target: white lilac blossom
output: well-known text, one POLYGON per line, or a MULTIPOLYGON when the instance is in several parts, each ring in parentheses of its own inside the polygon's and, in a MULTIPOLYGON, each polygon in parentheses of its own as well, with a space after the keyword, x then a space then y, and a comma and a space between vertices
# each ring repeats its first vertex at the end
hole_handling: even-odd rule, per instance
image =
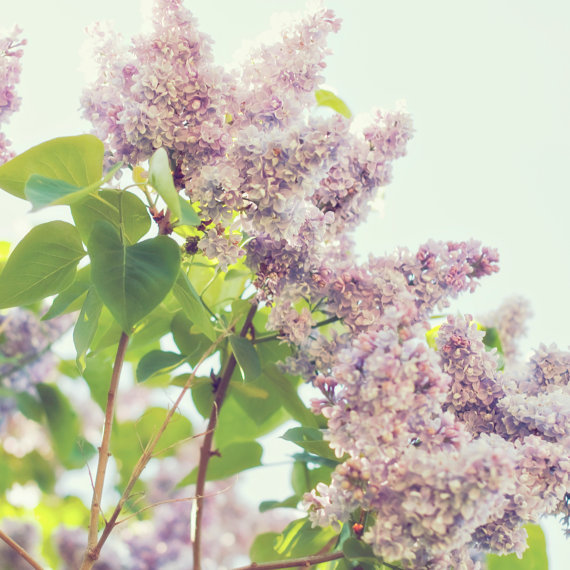
MULTIPOLYGON (((15 89, 20 78, 21 68, 20 60, 23 54, 21 47, 25 45, 26 41, 19 38, 21 31, 17 26, 9 35, 0 38, 0 126, 7 121, 12 114, 19 109, 21 99, 17 95, 15 89)), ((10 143, 6 138, 4 134, 0 132, 0 165, 14 157, 14 153, 9 149, 10 143)))

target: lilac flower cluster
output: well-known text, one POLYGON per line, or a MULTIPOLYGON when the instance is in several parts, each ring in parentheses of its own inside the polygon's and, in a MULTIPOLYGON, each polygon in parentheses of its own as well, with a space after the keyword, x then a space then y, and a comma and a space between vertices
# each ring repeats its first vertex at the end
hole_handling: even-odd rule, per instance
MULTIPOLYGON (((8 313, 0 316, 0 386, 16 393, 33 390, 35 384, 49 380, 56 371, 57 359, 49 347, 72 325, 74 318, 71 314, 45 321, 41 321, 37 315, 25 309, 15 309, 8 313)), ((8 417, 7 413, 15 409, 15 401, 9 396, 0 397, 0 408, 3 412, 0 418, 0 424, 8 417)))
POLYGON ((305 498, 313 522, 324 525, 347 521, 357 507, 377 514, 377 520, 363 536, 379 556, 423 568, 475 567, 469 560, 470 548, 521 554, 526 547, 526 535, 522 525, 546 514, 566 512, 566 499, 570 483, 570 457, 568 453, 570 414, 570 353, 542 346, 524 372, 509 376, 498 371, 497 350, 487 351, 482 341, 484 334, 469 317, 451 317, 439 328, 436 353, 423 343, 421 323, 413 321, 414 312, 387 308, 376 329, 360 333, 347 348, 327 362, 328 377, 316 376, 314 383, 326 397, 313 405, 328 418, 327 438, 339 457, 346 453, 350 457, 336 469, 330 486, 321 485, 305 498))
MULTIPOLYGON (((357 133, 351 120, 338 116, 330 119, 312 116, 313 94, 322 81, 327 34, 338 31, 339 23, 331 11, 318 7, 284 32, 278 42, 255 49, 241 70, 229 74, 213 65, 207 38, 195 30, 195 21, 179 0, 156 0, 153 34, 136 38, 127 56, 119 50, 112 37, 100 31, 100 77, 83 97, 84 112, 116 158, 134 165, 149 158, 161 145, 170 152, 176 185, 201 208, 203 235, 191 243, 226 269, 245 250, 259 298, 273 305, 268 324, 297 348, 284 366, 312 382, 324 395, 312 407, 328 419, 327 439, 339 457, 349 456, 335 470, 330 485, 321 484, 305 498, 313 523, 325 525, 348 521, 358 507, 376 515, 362 536, 380 557, 425 569, 476 568, 469 555, 471 547, 520 554, 526 545, 522 524, 541 515, 561 511, 569 485, 569 355, 554 348, 541 348, 526 369, 500 373, 496 353, 486 351, 482 335, 469 316, 450 317, 440 328, 436 351, 426 343, 427 318, 462 292, 475 290, 481 278, 497 271, 498 253, 476 242, 427 242, 414 254, 405 248, 359 265, 355 261, 349 232, 362 220, 379 187, 390 182, 393 161, 404 155, 414 127, 405 111, 377 112, 369 125, 357 133), (337 321, 336 331, 318 332, 316 312, 328 322, 337 321), (247 233, 246 244, 239 245, 241 233, 247 233), (308 306, 298 311, 300 299, 308 306)), ((499 330, 509 363, 516 358, 516 343, 528 310, 518 301, 490 316, 487 323, 499 330)))
MULTIPOLYGON (((26 41, 19 38, 21 31, 17 26, 10 35, 0 38, 0 126, 8 120, 11 114, 19 108, 21 99, 17 96, 15 88, 20 79, 21 67, 20 60, 23 54, 21 47, 25 45, 26 41)), ((0 132, 0 165, 14 157, 14 153, 9 149, 10 143, 6 138, 4 134, 0 132)))
POLYGON ((503 355, 507 365, 516 361, 518 357, 517 348, 517 341, 526 334, 526 324, 532 313, 528 301, 521 297, 512 297, 501 304, 497 310, 485 316, 480 319, 485 326, 497 328, 503 351, 503 355))

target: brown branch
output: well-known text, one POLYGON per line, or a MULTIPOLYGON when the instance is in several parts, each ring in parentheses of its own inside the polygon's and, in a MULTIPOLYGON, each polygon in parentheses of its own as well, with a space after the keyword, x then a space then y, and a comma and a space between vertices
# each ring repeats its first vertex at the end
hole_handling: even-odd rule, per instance
POLYGON ((129 336, 123 332, 120 338, 114 363, 110 385, 108 393, 102 441, 99 451, 99 456, 96 476, 91 507, 91 512, 88 536, 88 543, 83 562, 81 568, 85 570, 89 569, 97 559, 99 554, 95 550, 97 543, 99 518, 101 509, 101 501, 107 465, 108 464, 111 433, 114 414, 115 401, 120 375, 122 368, 129 339, 129 336))
POLYGON ((254 562, 247 566, 236 568, 233 570, 275 570, 285 568, 296 568, 294 567, 306 568, 321 563, 340 559, 344 558, 344 552, 332 552, 334 553, 319 554, 302 558, 262 563, 256 563, 254 562))
POLYGON ((33 568, 37 570, 43 570, 43 567, 37 562, 33 558, 25 549, 8 536, 0 529, 0 539, 2 540, 11 548, 33 568))
MULTIPOLYGON (((193 548, 193 570, 201 570, 201 541, 202 519, 204 504, 204 491, 208 464, 212 453, 212 444, 214 432, 217 424, 218 415, 222 405, 234 370, 237 362, 233 352, 227 362, 217 387, 206 432, 203 443, 201 447, 196 486, 196 507, 194 525, 193 548)), ((258 305, 254 303, 247 314, 244 324, 240 332, 240 337, 245 337, 250 327, 258 305)))
MULTIPOLYGON (((166 429, 186 393, 190 388, 196 376, 198 368, 214 351, 218 345, 230 332, 226 332, 219 337, 204 353, 194 368, 194 370, 189 376, 177 399, 168 411, 163 423, 153 438, 147 445, 132 472, 126 487, 102 533, 92 553, 97 559, 102 548, 114 527, 118 524, 117 520, 125 504, 130 497, 133 488, 150 459, 152 458, 154 450, 160 438, 166 429)), ((85 560, 81 570, 89 570, 92 566, 94 561, 89 565, 85 565, 85 560)))

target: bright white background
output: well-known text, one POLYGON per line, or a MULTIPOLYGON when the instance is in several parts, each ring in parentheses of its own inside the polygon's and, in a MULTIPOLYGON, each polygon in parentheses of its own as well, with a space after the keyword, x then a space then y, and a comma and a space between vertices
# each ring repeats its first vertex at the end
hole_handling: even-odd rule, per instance
MULTIPOLYGON (((460 299, 458 309, 476 314, 491 310, 514 292, 530 299, 535 313, 524 348, 555 342, 564 349, 570 344, 569 310, 570 185, 568 171, 570 152, 570 4, 565 0, 477 0, 390 1, 384 0, 329 0, 325 2, 344 19, 342 30, 329 41, 333 52, 325 72, 327 83, 346 101, 354 113, 368 112, 373 106, 393 108, 397 100, 405 99, 418 131, 409 146, 409 155, 395 164, 394 183, 386 188, 385 217, 373 212, 357 234, 360 253, 382 254, 402 245, 415 248, 430 237, 443 240, 475 238, 500 250, 501 272, 486 280, 477 294, 460 299)), ((5 130, 18 152, 52 137, 87 132, 90 126, 79 119, 79 97, 83 83, 80 52, 86 25, 96 20, 115 20, 117 28, 127 37, 140 30, 142 0, 99 0, 92 2, 73 0, 0 0, 0 28, 19 24, 28 39, 19 93, 24 97, 22 107, 5 130)), ((218 63, 229 63, 244 39, 251 39, 269 27, 271 15, 286 8, 293 11, 304 8, 303 0, 187 0, 187 6, 198 16, 201 29, 213 36, 218 63)), ((34 222, 24 201, 0 194, 0 239, 19 240, 34 222)), ((551 570, 567 569, 570 546, 550 531, 551 570)), ((287 495, 276 489, 267 499, 287 495)))

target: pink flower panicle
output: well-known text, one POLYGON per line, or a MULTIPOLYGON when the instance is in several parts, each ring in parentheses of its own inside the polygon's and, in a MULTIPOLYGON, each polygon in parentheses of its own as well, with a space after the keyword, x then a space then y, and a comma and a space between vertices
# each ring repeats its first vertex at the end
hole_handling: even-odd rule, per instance
MULTIPOLYGON (((13 31, 8 35, 0 38, 0 126, 8 121, 9 117, 20 108, 21 99, 16 93, 16 85, 20 82, 21 66, 21 59, 23 55, 23 49, 20 49, 27 43, 25 39, 20 39, 21 29, 15 27, 13 31)), ((10 143, 2 132, 0 133, 0 165, 14 157, 14 153, 9 149, 10 143)))

